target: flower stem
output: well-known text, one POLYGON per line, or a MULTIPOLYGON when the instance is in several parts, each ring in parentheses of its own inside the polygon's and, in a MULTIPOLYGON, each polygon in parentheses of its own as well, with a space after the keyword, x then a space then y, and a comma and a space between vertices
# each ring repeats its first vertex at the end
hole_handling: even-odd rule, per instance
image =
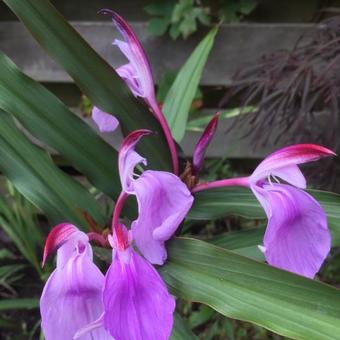
POLYGON ((173 171, 175 175, 178 175, 179 171, 178 157, 177 152, 176 146, 173 138, 168 124, 163 114, 157 103, 153 105, 154 109, 158 111, 155 114, 160 124, 166 139, 172 159, 173 171))
POLYGON ((104 237, 100 234, 99 234, 96 232, 89 232, 88 234, 87 232, 87 236, 88 236, 90 241, 94 241, 101 245, 103 247, 105 246, 107 242, 106 241, 104 237))
POLYGON ((234 186, 249 187, 249 184, 248 177, 239 177, 237 178, 233 178, 214 181, 210 182, 202 183, 197 184, 192 190, 192 194, 200 191, 212 189, 217 188, 229 187, 234 186))
POLYGON ((114 208, 112 220, 112 233, 115 234, 117 241, 117 245, 118 249, 125 249, 128 247, 129 243, 128 237, 125 231, 125 227, 122 227, 119 221, 119 218, 122 210, 126 201, 129 196, 126 192, 122 191, 117 200, 114 208))

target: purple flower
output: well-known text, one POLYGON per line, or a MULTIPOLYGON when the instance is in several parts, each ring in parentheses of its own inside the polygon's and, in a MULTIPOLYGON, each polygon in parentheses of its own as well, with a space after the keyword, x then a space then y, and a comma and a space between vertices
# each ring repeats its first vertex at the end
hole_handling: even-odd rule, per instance
POLYGON ((115 12, 104 8, 100 13, 110 15, 114 24, 118 29, 125 40, 123 41, 116 38, 112 44, 117 46, 125 56, 129 62, 116 70, 119 75, 123 78, 133 94, 137 97, 142 97, 156 114, 158 110, 158 106, 155 93, 153 78, 150 65, 146 56, 144 50, 137 37, 128 23, 120 16, 115 12))
POLYGON ((334 155, 332 151, 320 146, 311 144, 301 144, 287 147, 279 150, 264 159, 249 178, 250 187, 264 209, 268 218, 268 223, 264 238, 262 250, 268 263, 276 267, 311 278, 315 276, 330 251, 331 241, 330 235, 327 225, 327 218, 322 208, 317 201, 302 189, 306 188, 306 181, 298 166, 303 163, 316 160, 323 156, 334 155), (278 178, 292 185, 278 183, 278 178))
POLYGON ((149 262, 144 259, 133 250, 131 245, 124 249, 119 249, 118 242, 111 239, 110 242, 113 249, 113 261, 105 277, 105 281, 103 293, 103 301, 105 311, 103 321, 105 327, 115 339, 124 340, 154 339, 165 340, 169 338, 173 324, 173 315, 175 307, 175 299, 169 294, 165 285, 158 273, 149 262))
MULTIPOLYGON (((101 13, 110 15, 114 24, 118 28, 124 39, 124 41, 117 39, 114 40, 113 45, 116 45, 126 57, 128 61, 128 63, 117 68, 116 71, 118 74, 125 82, 130 89, 134 96, 143 98, 157 118, 162 114, 159 109, 155 94, 153 78, 150 65, 143 49, 137 37, 129 25, 123 18, 113 11, 106 9, 101 11, 101 13)), ((114 131, 117 126, 115 123, 116 119, 111 115, 102 111, 95 107, 93 111, 92 117, 102 132, 107 132, 114 131), (109 123, 103 130, 101 127, 105 119, 109 123)))
MULTIPOLYGON (((174 173, 178 175, 178 160, 176 146, 171 134, 168 124, 157 102, 154 83, 150 65, 146 56, 143 48, 136 35, 126 21, 116 13, 105 8, 101 13, 110 15, 115 26, 117 27, 124 39, 123 41, 117 39, 112 43, 118 47, 128 60, 128 63, 117 68, 116 71, 125 82, 135 97, 142 97, 151 110, 151 112, 158 121, 162 129, 170 151, 174 173)), ((93 119, 98 126, 101 132, 107 132, 114 131, 117 126, 117 119, 111 115, 102 111, 98 108, 94 107, 92 114, 93 119)))
POLYGON ((114 231, 113 236, 109 235, 109 241, 113 249, 112 254, 112 262, 106 274, 103 292, 104 313, 99 319, 76 334, 76 338, 97 327, 104 327, 111 335, 114 339, 121 340, 147 340, 151 339, 166 340, 169 338, 173 324, 173 315, 175 307, 175 299, 169 294, 165 285, 158 273, 149 262, 144 259, 134 251, 131 245, 132 240, 130 234, 122 224, 115 224, 113 227, 114 231))
POLYGON ((119 154, 119 170, 123 189, 126 193, 136 195, 138 206, 139 215, 132 225, 133 237, 137 246, 147 260, 154 264, 163 264, 166 259, 167 255, 164 242, 171 238, 190 209, 193 202, 193 198, 189 190, 180 178, 169 172, 148 170, 143 172, 140 176, 134 176, 134 169, 137 164, 146 164, 146 160, 137 153, 134 149, 141 137, 151 133, 147 130, 137 130, 127 136, 122 145, 119 154))
MULTIPOLYGON (((79 230, 74 226, 70 224, 59 224, 50 232, 45 245, 43 264, 45 262, 48 255, 58 248, 57 259, 57 267, 50 276, 44 287, 40 302, 40 309, 42 321, 42 327, 46 340, 72 340, 77 330, 98 318, 103 312, 102 293, 102 289, 104 282, 104 276, 92 261, 92 252, 87 235, 79 230)), ((99 328, 81 337, 81 340, 97 339, 102 340, 113 339, 103 328, 99 328)))

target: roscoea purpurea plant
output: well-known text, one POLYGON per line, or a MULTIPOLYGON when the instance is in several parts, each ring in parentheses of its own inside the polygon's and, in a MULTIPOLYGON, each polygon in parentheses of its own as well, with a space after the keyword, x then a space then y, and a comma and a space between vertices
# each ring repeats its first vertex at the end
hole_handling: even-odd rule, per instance
MULTIPOLYGON (((303 339, 330 338, 339 332, 340 298, 337 289, 313 280, 330 251, 332 234, 332 246, 338 246, 339 236, 338 197, 334 194, 306 189, 306 180, 298 166, 334 154, 331 150, 315 144, 298 144, 285 147, 267 156, 249 176, 223 179, 207 182, 202 174, 205 153, 217 129, 219 113, 214 116, 198 140, 191 159, 183 160, 173 136, 182 136, 186 122, 179 109, 170 119, 184 124, 168 124, 169 110, 165 116, 156 100, 154 83, 150 65, 139 40, 127 22, 113 11, 101 11, 110 16, 124 39, 113 41, 128 60, 126 64, 112 68, 87 44, 46 0, 4 0, 40 43, 65 69, 94 105, 92 117, 101 132, 111 133, 120 126, 124 137, 118 152, 41 85, 20 72, 6 56, 0 54, 0 132, 1 171, 10 178, 23 194, 46 213, 56 225, 50 232, 46 240, 43 262, 57 251, 56 267, 46 282, 40 299, 41 325, 46 339, 91 339, 142 340, 193 337, 182 319, 174 314, 177 298, 206 304, 225 316, 258 324, 287 337, 303 339), (245 231, 233 233, 232 240, 224 244, 208 239, 199 240, 181 224, 186 220, 212 220, 230 214, 239 214, 252 218, 262 219, 266 227, 260 242, 245 231), (96 191, 111 197, 115 203, 109 223, 94 195, 60 169, 19 131, 12 120, 12 114, 30 133, 57 151, 90 181, 96 191), (101 263, 96 255, 99 247, 107 262, 101 263), (248 256, 241 255, 245 247, 248 256)), ((180 71, 181 89, 171 88, 171 101, 177 108, 190 99, 179 95, 184 86, 194 91, 197 85, 191 72, 201 73, 215 36, 216 29, 205 37, 189 58, 189 63, 180 71)), ((169 101, 163 107, 171 108, 169 101)))

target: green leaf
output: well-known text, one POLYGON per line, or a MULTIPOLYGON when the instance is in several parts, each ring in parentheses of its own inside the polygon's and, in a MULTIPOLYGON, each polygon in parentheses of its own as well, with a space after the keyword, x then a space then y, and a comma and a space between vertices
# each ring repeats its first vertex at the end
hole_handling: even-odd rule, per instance
POLYGON ((11 180, 21 194, 34 204, 39 207, 56 222, 69 221, 81 226, 87 225, 82 216, 82 211, 87 211, 99 224, 104 225, 105 220, 96 201, 91 194, 87 191, 78 183, 65 174, 55 166, 48 154, 27 140, 27 138, 18 130, 13 121, 6 112, 0 111, 0 170, 5 176, 11 180))
POLYGON ((102 191, 111 195, 118 195, 120 190, 120 183, 117 171, 117 152, 94 132, 91 128, 67 108, 60 100, 41 85, 22 73, 9 58, 0 52, 0 108, 11 113, 36 137, 56 150, 80 171, 86 175, 92 183, 102 191))
POLYGON ((215 311, 209 307, 205 305, 200 305, 198 309, 192 312, 189 318, 189 323, 192 328, 195 328, 207 322, 212 318, 215 313, 215 311))
POLYGON ((150 20, 148 26, 148 32, 154 35, 159 36, 163 35, 166 31, 170 23, 171 22, 164 20, 166 19, 158 18, 154 18, 150 20))
MULTIPOLYGON (((198 192, 195 196, 194 204, 188 215, 187 219, 200 220, 209 220, 218 218, 229 215, 237 215, 254 219, 265 219, 265 214, 262 208, 250 190, 242 188, 233 187, 233 188, 214 189, 198 192)), ((332 235, 332 245, 336 246, 340 245, 340 195, 330 192, 315 190, 307 190, 321 205, 327 214, 329 227, 332 235)))
POLYGON ((239 11, 243 14, 245 15, 249 15, 257 6, 258 5, 256 1, 252 0, 241 0, 240 7, 239 11))
POLYGON ((263 241, 264 232, 264 228, 262 225, 261 227, 238 231, 220 234, 206 240, 208 242, 217 246, 231 250, 236 253, 256 260, 263 261, 264 257, 261 251, 259 250, 258 245, 262 245, 263 241))
POLYGON ((210 51, 213 45, 214 39, 218 29, 213 29, 208 34, 199 44, 181 69, 178 74, 164 101, 163 110, 165 116, 169 124, 173 136, 177 143, 181 141, 185 133, 188 116, 190 108, 198 87, 202 72, 210 51))
MULTIPOLYGON (((109 64, 104 61, 80 36, 65 20, 49 1, 45 0, 3 0, 25 25, 36 39, 58 63, 60 63, 90 100, 104 111, 117 116, 125 133, 136 129, 145 128, 157 132, 153 137, 144 138, 138 145, 142 155, 147 157, 150 168, 162 170, 172 170, 170 153, 165 138, 158 122, 149 111, 147 107, 134 97, 126 85, 109 64)), ((108 40, 108 46, 112 43, 108 40)))
POLYGON ((194 204, 187 217, 188 219, 201 220, 209 220, 231 215, 236 215, 248 218, 256 218, 263 219, 265 218, 265 214, 255 197, 249 189, 235 187, 229 188, 214 189, 202 191, 195 194, 194 204))
POLYGON ((175 0, 164 0, 160 2, 159 1, 149 4, 148 5, 144 7, 144 9, 148 14, 153 15, 167 17, 171 16, 171 14, 175 5, 175 0))
MULTIPOLYGON (((187 125, 187 131, 203 131, 206 126, 214 116, 215 115, 211 114, 209 115, 205 115, 202 117, 190 120, 187 125)), ((254 111, 254 107, 252 106, 246 106, 248 107, 240 108, 236 108, 220 111, 220 116, 219 120, 224 119, 228 119, 254 111)))
POLYGON ((252 322, 284 336, 299 339, 334 339, 334 334, 340 334, 340 295, 338 290, 330 286, 283 271, 233 253, 224 249, 193 239, 176 239, 168 242, 168 262, 160 269, 161 273, 172 293, 187 300, 200 302, 213 308, 223 315, 237 319, 252 322))
POLYGON ((8 184, 10 195, 6 202, 3 198, 0 198, 0 226, 26 259, 35 267, 39 274, 41 274, 41 265, 37 250, 43 243, 43 237, 37 217, 37 212, 35 207, 13 188, 13 185, 8 184))
POLYGON ((192 332, 189 327, 186 323, 180 316, 178 313, 175 313, 174 318, 174 324, 170 338, 170 340, 184 340, 182 339, 189 340, 196 340, 197 338, 192 332))
POLYGON ((39 300, 34 298, 23 298, 19 299, 4 299, 0 300, 0 311, 7 310, 12 310, 29 309, 33 309, 38 308, 39 304, 39 300))

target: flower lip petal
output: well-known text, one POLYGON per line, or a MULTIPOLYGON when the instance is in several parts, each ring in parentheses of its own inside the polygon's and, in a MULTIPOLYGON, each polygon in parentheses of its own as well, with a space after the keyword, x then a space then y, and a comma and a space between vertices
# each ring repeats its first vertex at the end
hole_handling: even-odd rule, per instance
POLYGON ((150 263, 162 265, 166 259, 167 255, 165 243, 174 234, 192 206, 193 201, 193 197, 185 184, 174 174, 162 171, 146 170, 139 178, 135 180, 131 186, 138 202, 138 218, 133 222, 131 227, 133 238, 139 250, 150 263))
POLYGON ((79 232, 79 229, 75 226, 69 223, 62 223, 57 225, 50 231, 50 232, 46 240, 44 249, 43 254, 43 258, 42 265, 43 267, 49 255, 54 252, 59 248, 72 237, 75 233, 79 232))
POLYGON ((130 150, 135 147, 135 146, 143 136, 149 135, 154 133, 150 130, 146 129, 141 129, 133 131, 126 136, 123 142, 120 147, 119 153, 124 153, 130 150))
POLYGON ((217 112, 210 121, 206 127, 204 131, 200 137, 195 147, 193 157, 193 170, 195 174, 198 174, 202 166, 204 158, 205 153, 211 141, 215 134, 218 124, 218 120, 221 112, 217 112))
POLYGON ((296 165, 308 162, 315 161, 323 157, 328 156, 332 156, 337 155, 329 149, 319 145, 313 144, 296 144, 278 150, 266 157, 257 167, 251 176, 251 182, 255 182, 266 177, 275 170, 293 165, 296 165))
MULTIPOLYGON (((271 265, 283 269, 311 278, 315 276, 330 251, 331 239, 327 224, 327 218, 325 212, 317 201, 307 193, 300 189, 284 184, 267 185, 262 189, 267 192, 267 196, 257 196, 262 206, 265 208, 270 205, 270 209, 265 209, 268 217, 268 223, 264 237, 264 252, 267 262, 271 265)), ((258 190, 258 188, 253 188, 253 190, 258 190)))
POLYGON ((169 293, 165 284, 157 271, 148 261, 141 257, 138 253, 131 249, 131 253, 128 261, 118 256, 114 256, 112 263, 106 274, 103 292, 104 316, 103 320, 105 329, 109 332, 114 339, 126 340, 139 339, 151 339, 164 340, 169 339, 173 325, 173 315, 175 307, 175 300, 169 293))

